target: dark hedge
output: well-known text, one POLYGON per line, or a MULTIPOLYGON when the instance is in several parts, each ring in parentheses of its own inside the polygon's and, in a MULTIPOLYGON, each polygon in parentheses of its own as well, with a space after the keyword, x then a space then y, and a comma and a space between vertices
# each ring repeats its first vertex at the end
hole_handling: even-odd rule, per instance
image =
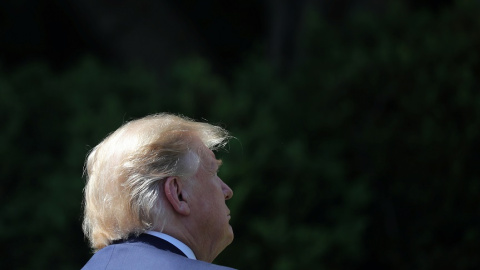
POLYGON ((33 269, 78 269, 88 260, 90 253, 81 232, 82 166, 87 151, 124 121, 152 113, 166 111, 178 113, 224 126, 235 136, 227 150, 218 154, 225 160, 219 175, 234 189, 234 197, 228 204, 232 211, 232 225, 236 234, 235 242, 222 253, 216 262, 242 269, 455 269, 474 269, 480 266, 480 226, 479 211, 480 175, 477 167, 480 160, 480 95, 479 86, 480 10, 475 1, 457 1, 453 8, 436 11, 410 11, 395 1, 384 14, 355 11, 342 23, 328 23, 314 13, 308 13, 299 40, 299 56, 296 66, 289 75, 280 76, 259 56, 253 55, 236 69, 234 77, 228 81, 212 73, 207 61, 196 57, 179 61, 166 77, 159 79, 142 69, 118 70, 88 58, 64 73, 52 72, 45 64, 33 63, 8 73, 0 73, 1 172, 0 201, 0 248, 2 268, 33 269))

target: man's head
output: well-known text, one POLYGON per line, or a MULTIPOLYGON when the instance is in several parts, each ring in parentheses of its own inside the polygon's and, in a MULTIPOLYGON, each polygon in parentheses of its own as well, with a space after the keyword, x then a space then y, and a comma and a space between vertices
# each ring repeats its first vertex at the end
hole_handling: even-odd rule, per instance
POLYGON ((224 146, 229 137, 227 132, 222 128, 205 123, 195 122, 185 118, 166 114, 158 114, 129 122, 118 129, 94 148, 88 156, 86 163, 87 183, 85 189, 85 215, 83 225, 84 232, 91 242, 93 248, 97 250, 109 245, 115 239, 127 238, 130 234, 139 234, 148 230, 162 231, 184 242, 190 246, 200 260, 212 261, 233 239, 233 233, 229 223, 229 211, 224 202, 233 195, 232 190, 216 175, 220 162, 215 157, 212 150, 224 146))

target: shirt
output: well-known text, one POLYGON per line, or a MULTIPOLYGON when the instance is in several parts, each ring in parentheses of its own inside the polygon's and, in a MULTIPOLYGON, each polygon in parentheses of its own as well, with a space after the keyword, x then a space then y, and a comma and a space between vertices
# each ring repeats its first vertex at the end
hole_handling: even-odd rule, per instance
POLYGON ((192 250, 186 245, 177 239, 169 235, 160 232, 154 231, 148 231, 144 233, 160 238, 168 242, 173 245, 179 249, 190 259, 196 260, 196 257, 192 250))

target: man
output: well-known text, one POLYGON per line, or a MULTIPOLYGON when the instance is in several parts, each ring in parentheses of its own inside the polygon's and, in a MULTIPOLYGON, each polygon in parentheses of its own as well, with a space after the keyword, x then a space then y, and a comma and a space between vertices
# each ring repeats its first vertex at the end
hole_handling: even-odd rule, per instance
POLYGON ((211 264, 215 257, 233 241, 233 231, 229 224, 230 212, 224 201, 233 197, 233 191, 216 175, 222 161, 216 159, 212 151, 225 145, 229 137, 227 131, 219 127, 168 114, 157 114, 126 123, 96 146, 88 156, 86 163, 87 183, 85 189, 85 215, 83 223, 84 232, 96 252, 83 269, 200 269, 225 270, 229 268, 211 264))

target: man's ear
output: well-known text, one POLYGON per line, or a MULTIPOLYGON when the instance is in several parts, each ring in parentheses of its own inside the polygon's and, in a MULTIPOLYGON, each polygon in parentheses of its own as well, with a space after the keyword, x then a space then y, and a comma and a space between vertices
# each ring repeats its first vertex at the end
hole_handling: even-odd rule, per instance
POLYGON ((168 177, 165 182, 164 187, 165 196, 176 212, 182 215, 186 216, 190 214, 190 209, 188 204, 185 200, 185 191, 183 188, 182 183, 180 178, 174 176, 172 177, 168 177))

